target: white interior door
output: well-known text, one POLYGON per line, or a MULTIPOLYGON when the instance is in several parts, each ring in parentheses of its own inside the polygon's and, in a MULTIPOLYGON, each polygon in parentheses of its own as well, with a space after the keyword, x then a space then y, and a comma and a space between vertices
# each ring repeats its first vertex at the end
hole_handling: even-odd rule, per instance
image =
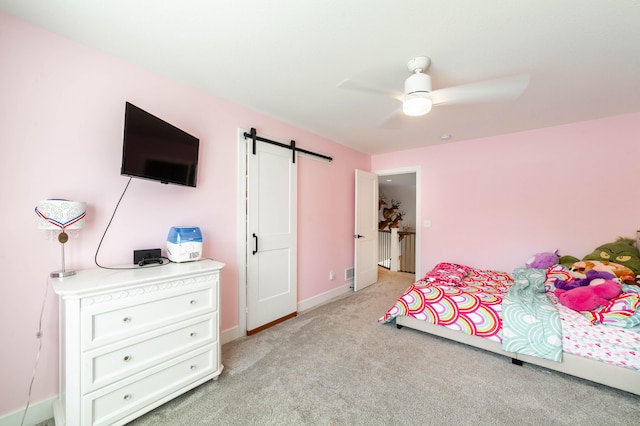
POLYGON ((354 263, 354 291, 360 290, 376 282, 378 277, 377 261, 378 251, 378 178, 376 174, 356 169, 355 200, 355 231, 354 238, 355 244, 354 263))
POLYGON ((292 160, 292 151, 266 143, 257 142, 255 155, 248 150, 247 175, 248 186, 247 203, 247 326, 248 333, 285 318, 295 315, 297 311, 297 166, 292 160))

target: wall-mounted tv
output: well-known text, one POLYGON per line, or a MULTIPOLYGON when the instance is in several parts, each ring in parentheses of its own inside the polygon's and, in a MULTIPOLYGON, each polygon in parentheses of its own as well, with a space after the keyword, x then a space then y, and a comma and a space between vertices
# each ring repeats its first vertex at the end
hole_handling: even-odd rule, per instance
POLYGON ((199 139, 130 103, 126 101, 121 174, 134 177, 154 180, 164 183, 170 183, 194 187, 196 186, 198 161, 199 139))

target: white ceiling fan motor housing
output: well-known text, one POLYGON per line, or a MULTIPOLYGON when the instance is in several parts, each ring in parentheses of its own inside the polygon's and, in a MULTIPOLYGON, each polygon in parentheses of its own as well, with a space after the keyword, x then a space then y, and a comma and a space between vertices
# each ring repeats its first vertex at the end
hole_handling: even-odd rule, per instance
POLYGON ((413 74, 405 80, 404 91, 405 95, 411 94, 417 92, 425 92, 429 93, 432 89, 431 77, 428 75, 421 72, 418 72, 413 74))
POLYGON ((430 94, 432 88, 430 76, 421 72, 416 72, 405 80, 403 108, 403 112, 407 115, 412 116, 418 116, 426 114, 432 109, 432 102, 430 94))

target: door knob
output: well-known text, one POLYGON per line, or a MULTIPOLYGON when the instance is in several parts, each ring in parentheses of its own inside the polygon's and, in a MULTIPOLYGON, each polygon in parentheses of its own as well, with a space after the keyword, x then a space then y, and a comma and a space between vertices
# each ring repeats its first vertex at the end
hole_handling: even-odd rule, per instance
POLYGON ((353 236, 355 239, 363 238, 364 236, 357 234, 353 236))

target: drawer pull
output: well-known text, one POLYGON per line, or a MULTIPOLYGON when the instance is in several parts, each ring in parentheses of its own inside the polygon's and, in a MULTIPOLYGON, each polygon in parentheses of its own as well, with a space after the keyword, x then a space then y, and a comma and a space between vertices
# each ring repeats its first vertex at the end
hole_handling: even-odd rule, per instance
POLYGON ((129 316, 125 317, 124 317, 122 321, 125 323, 130 323, 132 319, 130 318, 132 317, 127 317, 129 316))
POLYGON ((195 332, 191 332, 190 335, 190 337, 195 337, 197 333, 195 332))
POLYGON ((192 305, 194 305, 198 302, 195 300, 191 300, 190 303, 192 305))
POLYGON ((132 358, 131 356, 127 355, 123 357, 123 361, 127 362, 131 360, 132 358))
POLYGON ((132 397, 132 395, 130 394, 125 394, 123 398, 125 400, 130 400, 132 397))
POLYGON ((191 365, 190 368, 192 370, 196 370, 197 366, 195 365, 191 365))

